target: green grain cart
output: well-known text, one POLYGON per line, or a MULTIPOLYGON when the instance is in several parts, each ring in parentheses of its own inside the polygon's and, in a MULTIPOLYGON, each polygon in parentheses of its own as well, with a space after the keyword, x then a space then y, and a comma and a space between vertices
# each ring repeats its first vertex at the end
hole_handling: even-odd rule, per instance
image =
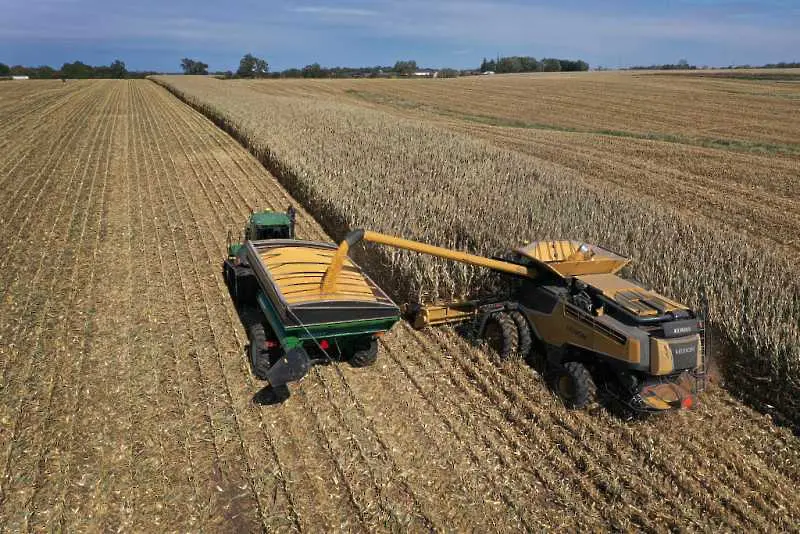
POLYGON ((254 375, 274 388, 281 387, 306 375, 313 364, 335 360, 345 360, 357 367, 370 365, 377 360, 378 339, 400 319, 399 307, 349 257, 333 287, 328 284, 323 289, 324 275, 337 251, 335 244, 299 240, 294 238, 294 211, 290 208, 286 214, 267 211, 252 214, 245 230, 245 242, 229 244, 223 270, 228 288, 247 329, 250 342, 249 357, 254 375))

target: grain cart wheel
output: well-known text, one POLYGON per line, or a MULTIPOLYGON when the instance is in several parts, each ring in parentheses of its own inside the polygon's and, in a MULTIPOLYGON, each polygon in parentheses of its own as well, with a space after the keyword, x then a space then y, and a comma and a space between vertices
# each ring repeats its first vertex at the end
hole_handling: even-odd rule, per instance
POLYGON ((596 392, 596 388, 592 377, 588 369, 582 363, 576 362, 567 362, 554 368, 552 376, 552 387, 568 408, 577 409, 582 409, 593 400, 596 392))
POLYGON ((378 351, 378 343, 376 339, 372 339, 369 344, 356 349, 351 357, 349 361, 352 366, 357 368, 371 366, 377 361, 378 351))
POLYGON ((248 332, 250 343, 249 354, 250 352, 250 361, 254 375, 261 380, 266 380, 267 374, 271 366, 269 355, 266 344, 266 335, 264 327, 260 322, 249 326, 248 332))
POLYGON ((232 267, 230 266, 228 262, 224 263, 223 271, 225 282, 235 306, 237 302, 235 287, 235 274, 232 267))
POLYGON ((518 350, 519 342, 519 336, 518 329, 514 321, 508 313, 502 312, 496 312, 489 317, 484 327, 483 337, 491 349, 492 349, 504 360, 510 359, 518 350))
POLYGON ((510 316, 516 325, 518 333, 518 353, 523 358, 528 358, 533 344, 531 330, 527 320, 523 314, 519 311, 514 310, 509 313, 510 316))

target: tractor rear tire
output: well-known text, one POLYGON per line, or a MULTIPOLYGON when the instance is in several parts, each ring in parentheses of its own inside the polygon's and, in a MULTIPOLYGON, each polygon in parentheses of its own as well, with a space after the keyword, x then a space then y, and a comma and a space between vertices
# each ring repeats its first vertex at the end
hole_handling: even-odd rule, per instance
POLYGON ((372 366, 377 361, 378 353, 378 343, 376 339, 372 339, 369 344, 365 347, 355 350, 349 361, 350 365, 357 368, 372 366))
POLYGON ((526 318, 520 311, 515 310, 508 313, 516 325, 518 333, 518 352, 523 359, 527 359, 531 351, 533 344, 532 336, 530 327, 526 318))
POLYGON ((552 375, 552 385, 554 390, 568 408, 573 409, 582 409, 595 399, 596 391, 596 387, 591 374, 584 364, 572 361, 564 363, 554 368, 552 375))
POLYGON ((502 360, 509 360, 517 353, 519 346, 519 331, 515 322, 509 314, 505 312, 495 312, 488 318, 484 328, 482 336, 491 349, 495 351, 502 360))
POLYGON ((255 323, 249 327, 248 332, 250 344, 249 350, 251 367, 254 375, 261 380, 267 380, 267 374, 271 366, 270 358, 266 345, 267 340, 264 326, 260 323, 255 323))

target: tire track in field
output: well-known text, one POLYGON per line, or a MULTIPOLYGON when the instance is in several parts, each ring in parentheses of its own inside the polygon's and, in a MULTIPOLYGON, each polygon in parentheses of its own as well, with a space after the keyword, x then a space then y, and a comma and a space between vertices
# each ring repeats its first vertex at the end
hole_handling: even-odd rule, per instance
MULTIPOLYGON (((358 379, 337 381, 331 380, 329 396, 349 397, 354 407, 341 410, 340 417, 348 417, 369 422, 365 425, 388 456, 395 450, 404 450, 402 456, 390 456, 390 463, 394 464, 390 481, 401 481, 414 498, 416 509, 431 515, 429 520, 438 530, 457 521, 464 522, 462 528, 473 528, 484 529, 497 528, 496 524, 485 524, 483 528, 477 526, 484 517, 477 516, 467 507, 456 507, 451 501, 446 505, 440 501, 445 495, 431 495, 424 491, 431 482, 430 476, 435 479, 437 487, 442 487, 453 473, 435 472, 432 460, 426 456, 437 449, 436 443, 427 432, 423 433, 431 448, 426 451, 415 451, 414 441, 422 439, 419 435, 400 437, 410 432, 410 421, 415 417, 403 411, 403 406, 411 403, 410 399, 395 398, 387 391, 377 399, 375 389, 371 394, 360 390, 361 395, 354 394, 353 387, 358 388, 358 379), (380 416, 375 417, 360 399, 362 395, 390 414, 389 428, 382 433, 380 416), (464 515, 456 519, 452 517, 456 510, 464 515), (403 420, 402 428, 390 428, 403 420), (446 521, 441 514, 451 515, 446 521)), ((484 505, 488 503, 496 513, 503 503, 514 518, 509 521, 513 530, 531 530, 532 526, 521 509, 520 503, 509 498, 494 478, 488 474, 490 488, 486 488, 485 483, 477 485, 484 505)), ((445 443, 451 443, 450 448, 459 448, 455 443, 464 443, 465 434, 458 430, 458 424, 431 405, 426 413, 431 426, 444 426, 447 430, 445 443)), ((468 470, 481 469, 483 460, 471 447, 467 446, 468 453, 460 465, 469 462, 471 468, 459 473, 460 483, 471 474, 468 470)), ((375 369, 365 369, 362 374, 375 374, 375 369)), ((452 457, 452 451, 442 452, 442 456, 452 457)), ((417 395, 411 393, 410 398, 416 400, 417 395)), ((368 380, 377 380, 373 377, 363 377, 368 380)))
MULTIPOLYGON (((75 296, 70 281, 78 271, 79 256, 67 245, 72 242, 71 237, 78 233, 78 251, 84 246, 79 226, 79 207, 91 195, 91 191, 84 188, 88 181, 87 173, 88 167, 84 166, 79 187, 74 188, 74 195, 65 194, 59 209, 58 219, 48 236, 38 266, 29 287, 25 304, 17 315, 17 321, 13 329, 10 346, 16 346, 18 356, 27 358, 21 365, 11 365, 15 360, 11 357, 7 359, 3 377, 4 399, 17 401, 13 413, 14 419, 10 433, 3 433, 7 440, 3 462, 2 480, 5 487, 0 498, 0 508, 4 507, 10 493, 19 498, 27 499, 26 495, 7 489, 17 482, 10 472, 15 445, 19 448, 29 441, 35 442, 35 427, 21 422, 22 418, 38 416, 33 410, 23 410, 23 406, 38 401, 39 391, 31 380, 39 374, 47 374, 46 369, 54 372, 50 359, 35 357, 38 351, 47 352, 52 349, 63 352, 67 347, 52 347, 48 340, 43 339, 44 334, 55 330, 54 320, 59 321, 58 317, 53 317, 62 307, 53 302, 58 288, 75 296), (47 265, 50 282, 42 291, 30 291, 38 286, 38 279, 45 271, 45 258, 54 251, 56 260, 47 265), (62 220, 60 213, 71 202, 72 207, 69 219, 62 220), (28 336, 34 346, 28 351, 21 350, 26 344, 26 338, 21 336, 28 336), (17 392, 8 389, 12 385, 16 385, 22 389, 17 392), (54 239, 58 232, 64 231, 63 238, 54 239), (56 250, 50 251, 51 243, 57 243, 56 250), (40 373, 36 373, 37 367, 42 368, 40 373), (25 435, 34 436, 26 439, 25 435)), ((95 120, 87 135, 98 140, 103 126, 100 120, 95 120)), ((23 460, 38 462, 37 458, 20 450, 23 460)), ((110 104, 110 94, 98 110, 105 110, 110 104)), ((74 174, 78 174, 80 159, 75 165, 74 174)), ((15 470, 20 466, 17 462, 13 462, 15 470)), ((66 312, 62 311, 62 322, 66 312)), ((51 385, 55 379, 51 374, 51 385)), ((83 216, 88 218, 88 210, 83 216)))
MULTIPOLYGON (((104 105, 95 118, 94 142, 86 149, 89 157, 83 169, 81 184, 88 184, 75 199, 66 243, 78 243, 74 251, 67 249, 72 268, 61 277, 51 273, 53 284, 47 298, 62 297, 52 308, 52 314, 44 312, 51 317, 58 315, 53 322, 41 324, 36 339, 41 341, 42 356, 37 355, 38 341, 30 357, 32 364, 27 367, 25 383, 29 392, 20 397, 20 408, 25 405, 17 424, 21 427, 21 432, 12 439, 20 446, 27 443, 33 450, 21 448, 16 459, 10 447, 6 465, 24 475, 15 477, 23 483, 23 489, 14 492, 12 485, 8 493, 24 501, 11 500, 8 507, 22 513, 21 523, 27 529, 38 514, 46 517, 45 521, 53 520, 52 509, 37 510, 32 502, 47 486, 42 482, 44 467, 53 465, 50 461, 55 459, 49 454, 57 430, 51 428, 56 420, 55 409, 66 403, 54 401, 64 389, 58 379, 63 374, 69 376, 70 365, 74 362, 82 362, 87 346, 79 339, 90 330, 91 305, 85 302, 90 294, 94 275, 93 264, 86 260, 96 255, 101 228, 105 180, 98 178, 101 162, 100 151, 93 151, 103 140, 110 128, 109 122, 102 119, 106 109, 111 109, 114 104, 114 93, 109 93, 104 105), (48 385, 41 388, 36 385, 41 382, 48 385), (46 332, 49 337, 41 339, 46 332)), ((73 413, 68 410, 67 419, 73 413)))

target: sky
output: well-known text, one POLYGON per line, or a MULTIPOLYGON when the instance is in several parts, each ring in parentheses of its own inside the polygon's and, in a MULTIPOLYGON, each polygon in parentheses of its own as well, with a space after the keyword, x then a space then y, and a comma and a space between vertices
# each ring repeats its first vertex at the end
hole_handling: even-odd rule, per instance
POLYGON ((116 58, 125 61, 129 70, 179 71, 181 58, 188 57, 208 63, 211 70, 236 70, 240 57, 247 52, 266 59, 274 71, 318 62, 324 66, 393 65, 397 59, 413 59, 425 67, 476 68, 483 57, 514 55, 583 59, 593 66, 616 67, 670 63, 684 59, 699 66, 756 65, 781 61, 800 61, 800 0, 600 0, 523 1, 519 0, 345 0, 336 2, 320 0, 126 0, 0 0, 0 63, 57 66, 76 60, 95 65, 108 64, 116 58))

